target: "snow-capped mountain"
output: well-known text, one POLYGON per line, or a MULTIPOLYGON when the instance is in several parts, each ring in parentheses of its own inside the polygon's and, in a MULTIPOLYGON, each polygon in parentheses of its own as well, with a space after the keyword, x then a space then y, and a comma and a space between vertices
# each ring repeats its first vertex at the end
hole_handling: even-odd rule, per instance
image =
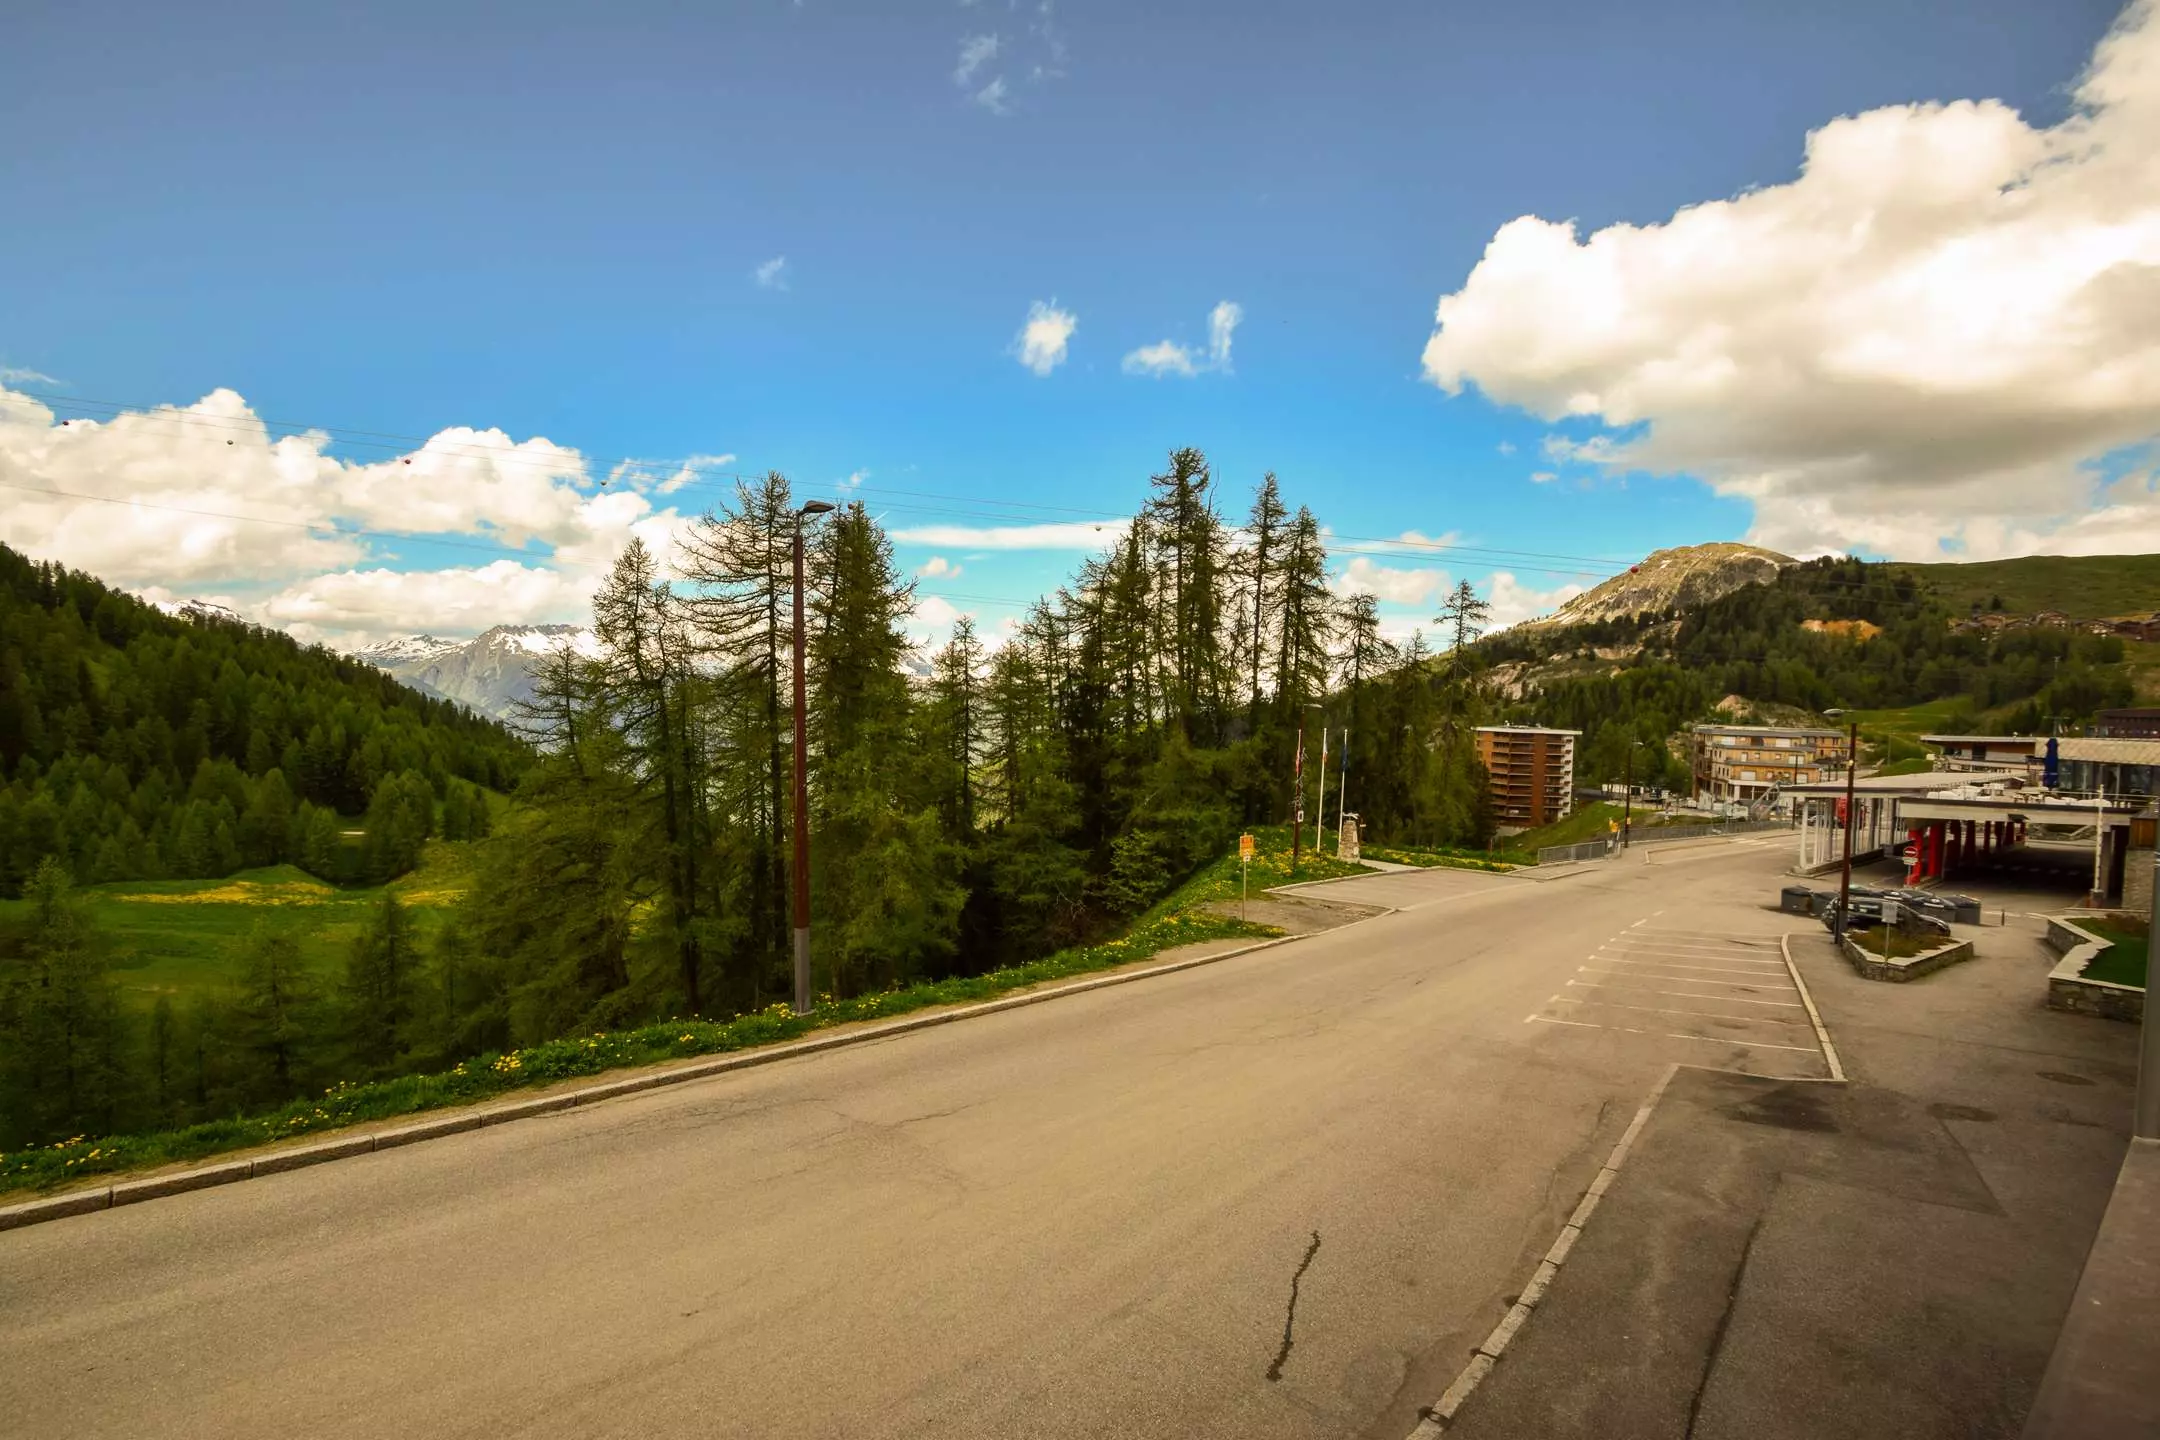
POLYGON ((354 652, 354 657, 381 668, 395 670, 398 666, 426 664, 460 648, 468 642, 438 637, 424 633, 389 640, 354 652))
POLYGON ((354 657, 377 666, 418 690, 462 703, 477 711, 505 719, 513 718, 519 705, 531 697, 533 672, 544 657, 565 646, 586 657, 598 655, 597 637, 590 628, 561 624, 495 627, 468 641, 458 641, 424 634, 398 638, 356 651, 354 657))
POLYGON ((229 607, 212 601, 191 598, 184 600, 155 600, 151 602, 154 607, 166 615, 192 620, 199 618, 229 621, 244 621, 243 617, 229 607))

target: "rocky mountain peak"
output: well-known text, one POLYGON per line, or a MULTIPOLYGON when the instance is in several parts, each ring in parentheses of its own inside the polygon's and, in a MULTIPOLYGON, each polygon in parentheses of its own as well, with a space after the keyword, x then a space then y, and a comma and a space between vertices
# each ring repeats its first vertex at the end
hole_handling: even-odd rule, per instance
POLYGON ((1556 627, 1630 618, 1642 614, 1662 614, 1680 608, 1704 604, 1752 584, 1766 583, 1796 561, 1775 551, 1735 542, 1715 542, 1657 550, 1638 564, 1565 603, 1553 614, 1525 624, 1556 627))

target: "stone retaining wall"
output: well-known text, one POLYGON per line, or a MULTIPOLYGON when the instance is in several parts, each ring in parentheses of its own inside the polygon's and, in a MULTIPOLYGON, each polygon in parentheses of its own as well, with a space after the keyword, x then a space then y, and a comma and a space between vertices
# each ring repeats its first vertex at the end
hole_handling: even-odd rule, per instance
POLYGON ((1972 958, 1974 950, 1972 941, 1953 941, 1915 956, 1901 959, 1887 959, 1861 948, 1852 938, 1846 938, 1842 947, 1846 957, 1857 973, 1866 979, 1896 983, 1902 983, 1972 958))
POLYGON ((2137 1023, 2142 1022, 2145 992, 2142 988, 2089 978, 2084 973, 2087 966, 2107 944, 2064 916, 2047 917, 2047 943, 2062 956, 2049 975, 2047 1005, 2051 1009, 2137 1023))

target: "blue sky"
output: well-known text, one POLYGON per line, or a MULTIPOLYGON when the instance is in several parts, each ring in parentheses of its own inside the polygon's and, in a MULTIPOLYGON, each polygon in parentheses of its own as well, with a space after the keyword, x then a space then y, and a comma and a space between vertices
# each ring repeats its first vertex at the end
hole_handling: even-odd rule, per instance
MULTIPOLYGON (((1435 302, 1459 291, 1502 319, 1567 291, 1562 263, 1528 281, 1474 269, 1510 220, 1657 227, 1689 205, 1793 185, 1809 134, 1835 119, 1913 102, 1997 99, 2042 133, 2078 110, 2073 88, 2122 7, 2088 0, 1828 3, 1278 4, 969 4, 507 5, 67 7, 16 1, 0 56, 0 111, 16 143, 0 154, 0 362, 14 391, 183 407, 226 387, 259 416, 416 437, 463 425, 574 449, 590 463, 584 490, 618 457, 735 456, 707 471, 778 468, 812 491, 853 477, 892 529, 1059 519, 1011 503, 1127 514, 1172 446, 1206 449, 1237 516, 1263 469, 1343 536, 1435 535, 1535 555, 1607 557, 1613 565, 1400 548, 1371 562, 1548 592, 1664 545, 1743 537, 1880 553, 2043 549, 2106 502, 2065 479, 2044 513, 1992 522, 1985 463, 1939 477, 1956 513, 1927 535, 1892 529, 1830 482, 1796 481, 1776 424, 1615 460, 1571 443, 1698 433, 1682 403, 1609 354, 1565 359, 1534 335, 1431 356, 1435 302), (1041 375, 1020 362, 1015 337, 1037 303, 1075 317, 1062 361, 1041 375), (1163 340, 1189 347, 1194 375, 1132 373, 1124 357, 1163 340), (1240 310, 1223 365, 1208 364, 1209 314, 1225 300, 1240 310), (1552 387, 1597 367, 1587 410, 1552 387)), ((568 533, 480 512, 443 521, 456 546, 379 542, 308 556, 208 536, 223 562, 160 567, 160 553, 106 554, 82 515, 0 491, 7 537, 158 592, 227 594, 254 604, 330 570, 443 570, 489 563, 466 545, 531 534, 528 557, 545 557, 568 533)), ((901 559, 961 566, 925 591, 1024 599, 1067 575, 1076 552, 904 543, 901 559)), ((2160 422, 2144 389, 2121 416, 2036 465, 2132 464, 2160 422)), ((240 478, 162 476, 158 493, 214 497, 191 508, 262 516, 294 500, 240 478)), ((262 612, 328 634, 422 628, 426 607, 262 612)), ((46 470, 23 442, 17 485, 94 484, 99 467, 46 470)), ((1683 302, 1629 280, 1616 303, 1656 320, 1683 302)), ((322 512, 404 530, 383 499, 322 512)), ((16 406, 20 427, 112 409, 16 406)), ((697 508, 706 490, 648 494, 648 514, 697 508)), ((370 463, 400 451, 344 445, 328 453, 370 463)), ((502 619, 547 618, 534 589, 502 619)), ((1398 628, 1430 607, 1411 597, 1388 606, 1398 628)), ((474 629, 484 599, 431 628, 474 629)), ((993 623, 1011 604, 956 599, 993 623)))

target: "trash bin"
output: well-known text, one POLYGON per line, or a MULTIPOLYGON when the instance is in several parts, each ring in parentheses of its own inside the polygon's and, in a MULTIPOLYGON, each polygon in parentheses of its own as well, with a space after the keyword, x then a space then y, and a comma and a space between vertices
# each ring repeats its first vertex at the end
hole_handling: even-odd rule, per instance
POLYGON ((1782 912, 1803 915, 1812 914, 1817 893, 1805 886, 1789 886, 1782 889, 1780 908, 1782 912))

